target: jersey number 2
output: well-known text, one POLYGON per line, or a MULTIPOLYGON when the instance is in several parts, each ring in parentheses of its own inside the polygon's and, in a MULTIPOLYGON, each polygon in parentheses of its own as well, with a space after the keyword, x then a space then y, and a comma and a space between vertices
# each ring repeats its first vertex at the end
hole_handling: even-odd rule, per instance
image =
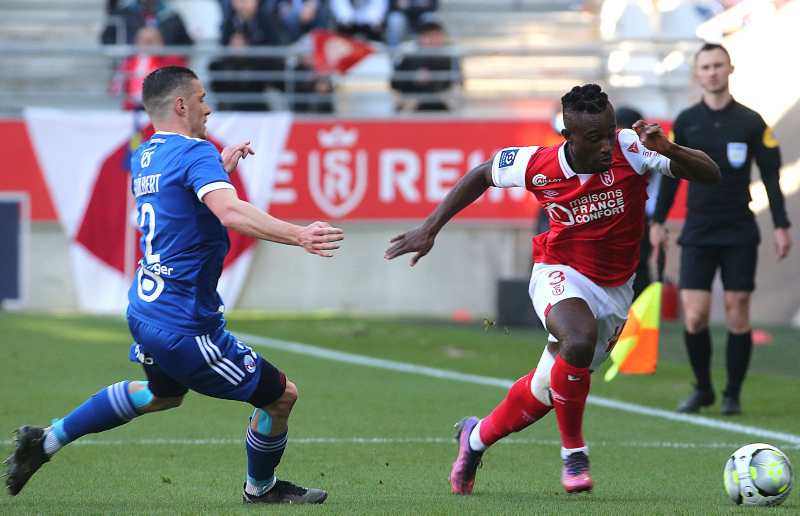
POLYGON ((143 203, 140 209, 140 216, 139 225, 145 235, 144 263, 139 267, 137 286, 138 284, 138 294, 141 299, 147 302, 152 302, 162 293, 164 286, 164 281, 159 274, 156 274, 146 268, 146 266, 160 263, 160 253, 153 253, 152 242, 156 228, 156 221, 154 207, 149 203, 143 203))

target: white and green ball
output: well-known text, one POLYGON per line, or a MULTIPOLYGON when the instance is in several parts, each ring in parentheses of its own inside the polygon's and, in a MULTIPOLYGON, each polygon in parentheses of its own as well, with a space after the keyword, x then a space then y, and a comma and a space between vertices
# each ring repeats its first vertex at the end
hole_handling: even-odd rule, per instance
POLYGON ((779 505, 786 499, 790 492, 793 480, 793 474, 791 464, 786 455, 776 447, 762 443, 755 443, 741 447, 727 461, 723 475, 724 486, 729 496, 735 503, 743 505, 760 506, 779 505))

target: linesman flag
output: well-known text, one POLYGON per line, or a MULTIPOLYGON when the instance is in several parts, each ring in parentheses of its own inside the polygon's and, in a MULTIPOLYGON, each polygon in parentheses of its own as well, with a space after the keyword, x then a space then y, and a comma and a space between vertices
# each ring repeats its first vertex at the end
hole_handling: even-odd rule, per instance
POLYGON ((621 334, 610 356, 612 364, 607 371, 604 378, 606 382, 611 380, 620 372, 635 374, 654 373, 656 369, 663 281, 664 254, 660 251, 657 257, 658 265, 658 280, 650 284, 633 303, 629 311, 629 317, 621 334))

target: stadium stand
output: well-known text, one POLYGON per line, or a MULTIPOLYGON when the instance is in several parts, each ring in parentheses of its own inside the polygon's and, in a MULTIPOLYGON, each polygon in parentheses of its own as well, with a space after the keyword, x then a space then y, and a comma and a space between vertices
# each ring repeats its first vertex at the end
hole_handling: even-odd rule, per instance
MULTIPOLYGON (((697 40, 603 40, 600 33, 602 2, 554 0, 442 0, 439 16, 454 45, 442 51, 462 59, 464 86, 457 116, 546 116, 560 93, 577 83, 599 82, 618 96, 630 93, 634 96, 623 101, 635 106, 646 99, 652 104, 647 111, 655 116, 667 115, 686 103, 691 79, 685 68, 673 73, 654 74, 653 67, 674 50, 684 57, 696 48, 697 40), (629 56, 625 75, 608 73, 609 59, 618 50, 629 56)), ((0 40, 5 58, 0 65, 0 111, 17 114, 25 105, 113 108, 119 105, 119 99, 108 99, 107 86, 115 64, 135 51, 132 46, 100 47, 97 37, 106 22, 105 3, 101 0, 0 0, 0 40)), ((391 113, 392 95, 389 85, 392 56, 378 43, 377 52, 337 81, 337 115, 382 116, 391 113)), ((170 6, 181 13, 197 44, 187 50, 191 64, 203 76, 210 61, 224 53, 216 41, 216 21, 221 17, 217 3, 210 0, 172 0, 170 6)), ((280 50, 291 64, 309 47, 304 40, 280 50)))

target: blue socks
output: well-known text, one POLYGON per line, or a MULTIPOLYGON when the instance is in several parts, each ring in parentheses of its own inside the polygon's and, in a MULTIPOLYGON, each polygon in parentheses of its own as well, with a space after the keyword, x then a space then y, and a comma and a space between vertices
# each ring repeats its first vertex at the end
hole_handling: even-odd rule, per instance
POLYGON ((253 431, 249 425, 246 437, 246 448, 248 460, 248 488, 257 488, 258 492, 247 492, 257 496, 267 491, 275 482, 274 470, 280 462, 288 440, 288 430, 277 436, 266 435, 271 429, 271 418, 265 411, 257 409, 254 417, 258 414, 259 419, 257 423, 258 431, 253 431))
POLYGON ((55 422, 52 427, 52 431, 62 446, 87 434, 100 432, 120 426, 139 416, 136 404, 128 392, 128 381, 124 381, 112 385, 98 392, 63 419, 55 422))

